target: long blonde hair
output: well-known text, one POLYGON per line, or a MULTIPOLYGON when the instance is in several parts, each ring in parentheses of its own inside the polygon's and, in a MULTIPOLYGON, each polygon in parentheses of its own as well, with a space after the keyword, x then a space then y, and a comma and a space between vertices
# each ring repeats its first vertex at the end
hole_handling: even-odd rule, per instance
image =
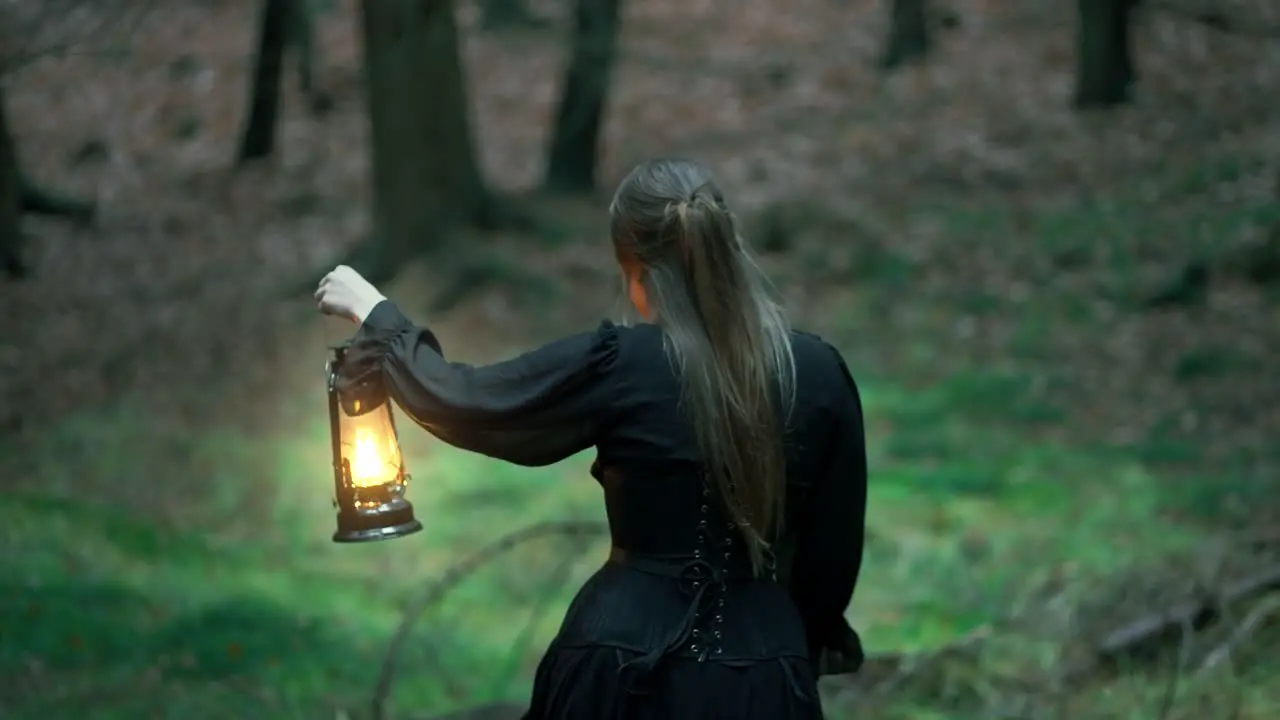
POLYGON ((699 164, 683 159, 658 159, 638 165, 619 185, 610 208, 612 238, 620 261, 637 264, 647 296, 657 310, 657 324, 662 328, 669 357, 678 369, 682 392, 681 403, 694 428, 708 483, 715 489, 746 541, 755 573, 760 576, 767 568, 771 540, 782 530, 786 492, 785 424, 795 397, 795 368, 789 324, 780 305, 770 296, 768 283, 737 230, 737 223, 709 172, 699 164))

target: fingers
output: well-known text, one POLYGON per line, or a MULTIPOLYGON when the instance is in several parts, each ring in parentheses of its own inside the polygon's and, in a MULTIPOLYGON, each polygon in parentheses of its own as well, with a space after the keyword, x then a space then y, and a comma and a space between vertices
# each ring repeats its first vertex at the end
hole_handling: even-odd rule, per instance
POLYGON ((313 295, 313 299, 316 301, 318 309, 323 313, 326 312, 325 305, 325 298, 328 291, 329 279, 329 275, 325 275, 320 281, 313 295))
POLYGON ((338 265, 321 279, 313 296, 318 308, 323 314, 346 317, 349 313, 334 306, 333 296, 336 290, 341 295, 340 290, 345 287, 351 287, 351 277, 361 278, 355 270, 345 265, 338 265))
POLYGON ((342 304, 339 299, 343 294, 343 290, 351 284, 342 276, 346 273, 355 273, 350 268, 344 265, 339 265, 321 279, 313 296, 319 310, 322 314, 346 318, 349 314, 345 308, 338 306, 342 304))
POLYGON ((327 301, 331 290, 332 272, 327 274, 321 279, 313 296, 318 308, 322 314, 332 314, 327 301))

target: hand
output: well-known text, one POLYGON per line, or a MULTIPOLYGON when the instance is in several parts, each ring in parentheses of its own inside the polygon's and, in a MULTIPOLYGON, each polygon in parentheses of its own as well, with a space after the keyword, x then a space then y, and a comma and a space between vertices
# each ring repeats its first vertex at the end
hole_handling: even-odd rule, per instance
POLYGON ((357 323, 363 323, 375 306, 386 298, 377 289, 352 268, 341 264, 322 279, 314 296, 321 313, 350 319, 357 323))

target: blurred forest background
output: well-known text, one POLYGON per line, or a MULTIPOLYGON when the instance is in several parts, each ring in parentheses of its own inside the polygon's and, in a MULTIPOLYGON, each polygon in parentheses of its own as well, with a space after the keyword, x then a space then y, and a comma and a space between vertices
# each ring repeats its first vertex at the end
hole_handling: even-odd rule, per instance
POLYGON ((510 468, 406 432, 412 499, 427 531, 407 539, 364 546, 334 546, 322 356, 352 328, 317 316, 308 294, 321 273, 343 259, 370 275, 411 315, 431 324, 454 359, 489 361, 593 323, 618 308, 620 282, 606 235, 605 210, 611 188, 635 162, 657 155, 689 155, 714 167, 797 322, 842 347, 864 389, 873 475, 867 565, 850 614, 873 656, 861 674, 822 681, 832 718, 1280 718, 1280 6, 1270 0, 790 0, 21 0, 0 4, 0 489, 0 716, 7 718, 517 718, 538 659, 574 589, 604 559, 603 510, 583 457, 540 471, 510 468))

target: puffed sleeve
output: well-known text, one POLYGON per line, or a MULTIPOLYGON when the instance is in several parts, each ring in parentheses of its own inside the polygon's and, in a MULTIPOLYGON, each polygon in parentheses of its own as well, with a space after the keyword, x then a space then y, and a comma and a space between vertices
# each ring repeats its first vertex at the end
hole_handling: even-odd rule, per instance
POLYGON ((862 407, 857 387, 843 359, 834 348, 829 348, 838 361, 838 387, 832 390, 835 397, 830 448, 826 471, 817 477, 800 507, 789 584, 790 591, 804 619, 811 657, 819 674, 855 672, 864 659, 861 643, 844 616, 858 580, 863 558, 867 496, 867 464, 862 407))
POLYGON ((450 445, 529 467, 551 464, 592 446, 612 415, 616 383, 614 376, 617 356, 617 328, 606 320, 595 332, 576 335, 549 344, 505 362, 480 366, 445 361, 437 338, 428 330, 414 325, 389 300, 377 304, 348 346, 338 370, 337 387, 344 404, 358 400, 363 407, 373 407, 390 398, 416 423, 450 445))

